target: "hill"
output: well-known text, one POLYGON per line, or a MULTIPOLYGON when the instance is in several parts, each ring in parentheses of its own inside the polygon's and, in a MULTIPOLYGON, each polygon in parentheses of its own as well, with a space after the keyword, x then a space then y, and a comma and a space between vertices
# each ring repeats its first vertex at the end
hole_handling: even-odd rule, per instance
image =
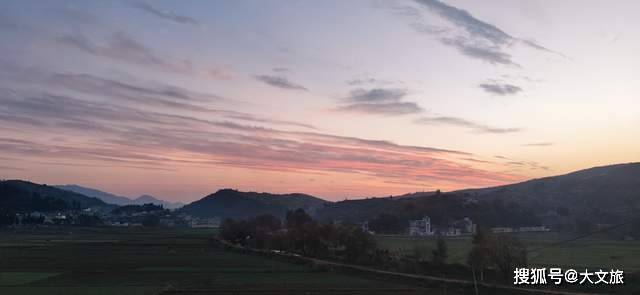
POLYGON ((6 180, 0 182, 0 208, 7 210, 19 212, 26 212, 39 211, 44 212, 71 209, 95 208, 102 207, 110 207, 99 199, 72 192, 67 191, 56 188, 56 187, 19 180, 6 180))
POLYGON ((632 214, 633 210, 640 210, 640 163, 628 163, 597 167, 582 170, 563 175, 536 179, 514 184, 488 188, 476 189, 471 189, 454 192, 467 198, 482 199, 495 199, 510 200, 539 212, 557 211, 558 208, 565 208, 577 214, 585 215, 596 214, 592 217, 600 219, 604 217, 617 219, 632 214))
POLYGON ((60 185, 54 186, 57 188, 81 194, 87 196, 97 198, 107 203, 121 206, 126 205, 141 205, 151 203, 155 205, 161 205, 166 208, 173 209, 183 206, 184 204, 178 202, 174 203, 162 200, 149 195, 143 195, 137 198, 133 199, 126 197, 113 194, 99 190, 82 186, 71 184, 67 185, 60 185))
POLYGON ((439 194, 430 192, 409 194, 397 197, 376 198, 359 200, 350 200, 328 204, 316 213, 318 217, 325 220, 339 220, 355 222, 371 220, 383 214, 399 216, 404 220, 430 215, 437 222, 443 223, 467 215, 492 226, 529 225, 573 222, 578 219, 591 220, 595 223, 617 223, 640 211, 640 163, 630 163, 591 168, 563 175, 548 177, 507 185, 488 188, 470 189, 439 194))
POLYGON ((87 196, 97 198, 109 204, 120 205, 126 205, 131 204, 132 200, 126 197, 116 195, 99 190, 72 184, 66 185, 57 185, 54 187, 64 190, 78 193, 87 196))
POLYGON ((251 217, 262 214, 270 214, 281 217, 285 215, 286 211, 301 208, 312 213, 328 202, 326 201, 309 195, 301 194, 275 194, 251 192, 245 192, 229 189, 222 189, 213 194, 207 196, 200 200, 194 202, 183 207, 181 211, 198 217, 245 218, 251 217))
POLYGON ((170 209, 175 209, 184 206, 184 204, 179 202, 170 202, 163 200, 157 198, 149 195, 143 195, 135 199, 131 200, 129 204, 141 205, 150 203, 156 205, 161 205, 165 208, 170 209))

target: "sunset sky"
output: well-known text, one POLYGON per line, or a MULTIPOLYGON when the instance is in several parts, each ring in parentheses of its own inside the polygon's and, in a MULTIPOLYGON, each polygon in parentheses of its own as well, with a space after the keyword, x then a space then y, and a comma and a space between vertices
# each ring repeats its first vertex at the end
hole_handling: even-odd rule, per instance
POLYGON ((21 179, 50 184, 77 184, 128 196, 148 194, 174 201, 193 201, 222 188, 275 192, 304 192, 330 200, 499 185, 596 166, 640 160, 640 22, 638 1, 544 1, 540 0, 452 1, 423 0, 409 1, 4 1, 0 20, 0 179, 21 179))

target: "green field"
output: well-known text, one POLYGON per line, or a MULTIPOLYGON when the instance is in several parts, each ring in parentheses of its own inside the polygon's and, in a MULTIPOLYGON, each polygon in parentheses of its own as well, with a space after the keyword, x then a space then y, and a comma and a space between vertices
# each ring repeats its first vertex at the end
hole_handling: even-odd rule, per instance
POLYGON ((242 294, 247 293, 276 294, 284 292, 299 294, 384 294, 388 293, 407 294, 423 294, 423 289, 331 272, 315 270, 308 266, 285 263, 266 258, 223 251, 211 246, 207 239, 214 234, 209 230, 181 230, 177 231, 133 229, 83 229, 72 228, 63 230, 13 231, 0 231, 0 295, 21 294, 116 294, 120 295, 135 294, 187 294, 201 290, 217 294, 242 294))
MULTIPOLYGON (((310 266, 287 263, 264 257, 225 251, 213 246, 209 240, 215 233, 208 229, 190 230, 166 230, 99 228, 68 228, 10 231, 0 230, 0 295, 21 294, 29 295, 48 294, 116 294, 120 295, 137 294, 326 294, 442 294, 442 287, 432 289, 353 274, 324 271, 310 266)), ((640 243, 636 241, 611 241, 594 239, 578 241, 530 254, 532 264, 555 266, 618 268, 628 271, 640 269, 640 243)), ((415 245, 431 250, 435 245, 435 239, 417 239, 395 236, 377 236, 379 245, 396 253, 411 254, 415 245)), ((471 243, 469 238, 448 238, 447 242, 452 262, 464 262, 471 243)), ((557 241, 563 237, 531 235, 520 237, 530 248, 539 248, 557 241)), ((446 294, 460 294, 463 290, 450 285, 446 294)))
MULTIPOLYGON (((593 238, 589 239, 582 239, 554 246, 552 244, 572 238, 568 236, 563 236, 552 233, 528 233, 517 235, 530 251, 528 257, 530 264, 549 267, 603 269, 621 269, 627 272, 636 272, 640 270, 640 241, 624 241, 593 238)), ((435 248, 436 238, 415 238, 404 236, 376 236, 379 246, 395 253, 406 255, 413 255, 416 247, 424 248, 428 253, 435 248)), ((471 246, 471 237, 452 237, 446 239, 450 257, 449 262, 465 263, 471 246)))

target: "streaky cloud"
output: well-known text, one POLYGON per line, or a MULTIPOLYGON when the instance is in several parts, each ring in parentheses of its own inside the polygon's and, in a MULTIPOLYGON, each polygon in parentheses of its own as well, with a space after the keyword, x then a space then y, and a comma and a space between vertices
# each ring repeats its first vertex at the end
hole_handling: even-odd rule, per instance
POLYGON ((519 66, 506 50, 514 44, 521 44, 535 50, 556 54, 565 57, 561 54, 545 47, 536 42, 512 36, 500 28, 488 22, 478 19, 469 12, 437 0, 414 0, 414 2, 451 24, 452 28, 434 26, 425 22, 421 10, 409 5, 392 7, 397 14, 410 20, 409 25, 418 32, 434 36, 443 44, 455 48, 463 55, 497 65, 519 66))
POLYGON ((352 86, 376 85, 381 85, 392 84, 393 82, 391 81, 374 78, 368 77, 364 77, 366 78, 357 78, 346 81, 346 84, 352 86))
POLYGON ((411 102, 387 102, 383 103, 356 103, 338 107, 334 110, 341 112, 347 112, 369 114, 391 116, 414 114, 420 113, 424 111, 424 109, 415 103, 411 102))
MULTIPOLYGON (((6 62, 0 62, 0 75, 6 82, 23 83, 50 87, 54 89, 69 90, 92 97, 96 97, 112 99, 122 104, 154 109, 159 108, 165 110, 195 112, 210 116, 256 123, 303 128, 317 130, 315 126, 305 123, 271 118, 233 110, 215 109, 201 105, 201 103, 222 103, 234 105, 237 101, 213 94, 196 92, 184 88, 157 82, 143 83, 132 81, 123 81, 81 73, 50 73, 37 68, 25 68, 6 62)), ((40 121, 27 117, 18 117, 11 114, 0 114, 0 116, 34 124, 40 121)), ((10 90, 4 93, 12 93, 10 90)))
POLYGON ((281 76, 265 75, 254 75, 255 79, 273 87, 290 90, 295 90, 308 91, 308 89, 281 76))
POLYGON ((407 89, 395 88, 375 88, 369 89, 357 88, 350 91, 349 95, 341 100, 343 104, 333 109, 334 111, 374 115, 391 116, 397 116, 421 113, 425 110, 416 103, 402 101, 408 93, 407 89))
POLYGON ((464 29, 469 34, 473 36, 477 36, 485 39, 496 45, 503 45, 513 41, 514 38, 497 27, 493 25, 478 19, 471 15, 468 11, 451 6, 441 1, 435 0, 414 0, 418 3, 427 7, 437 14, 455 25, 464 29))
POLYGON ((494 65, 498 64, 516 67, 520 67, 521 66, 513 61, 511 55, 505 52, 501 48, 494 46, 489 46, 480 42, 476 42, 467 38, 461 37, 454 38, 440 38, 442 44, 456 48, 461 53, 466 56, 478 59, 494 65))
POLYGON ((130 83, 104 78, 89 74, 58 73, 51 76, 51 83, 59 85, 82 92, 88 92, 102 94, 115 97, 122 97, 134 100, 137 98, 161 98, 169 100, 186 101, 194 102, 201 101, 211 101, 222 100, 222 97, 215 95, 199 93, 195 92, 179 87, 167 85, 156 85, 156 87, 135 85, 130 83))
POLYGON ((482 83, 477 86, 482 89, 486 92, 492 94, 501 96, 505 96, 514 95, 519 93, 523 91, 521 87, 514 85, 506 83, 502 83, 491 81, 490 82, 482 83))
POLYGON ((109 165, 116 167, 176 168, 183 167, 218 167, 222 166, 271 171, 307 173, 324 173, 328 172, 357 174, 385 181, 440 181, 449 183, 482 185, 506 183, 520 178, 515 175, 470 167, 448 158, 471 154, 465 152, 428 147, 407 146, 381 140, 373 140, 314 132, 290 131, 241 124, 227 120, 212 120, 163 112, 159 112, 102 102, 91 101, 70 96, 30 90, 8 91, 0 91, 0 114, 11 114, 18 117, 37 118, 43 125, 32 125, 28 122, 0 119, 5 126, 12 126, 31 135, 29 140, 21 140, 19 136, 12 138, 0 138, 0 148, 6 155, 50 162, 90 165, 109 165), (82 143, 72 140, 49 141, 43 134, 57 133, 64 139, 83 138, 82 143))
POLYGON ((445 125, 466 128, 478 133, 483 133, 500 134, 520 132, 522 130, 519 128, 504 128, 494 127, 483 124, 478 123, 461 118, 456 117, 440 116, 435 117, 423 117, 413 121, 417 124, 428 125, 445 125))
POLYGON ((179 73, 193 73, 194 69, 192 63, 187 60, 175 61, 162 58, 151 49, 137 41, 121 30, 111 35, 105 45, 97 44, 81 34, 64 35, 55 39, 60 43, 92 55, 144 66, 148 66, 168 72, 179 73))
POLYGON ((187 24, 196 25, 200 23, 193 18, 187 16, 179 15, 173 12, 161 9, 152 5, 147 2, 138 1, 133 3, 133 7, 139 9, 157 17, 177 23, 182 24, 187 24))
POLYGON ((407 89, 397 89, 381 88, 365 89, 359 88, 351 90, 350 95, 344 99, 351 102, 370 102, 374 103, 379 102, 397 102, 407 95, 407 89))

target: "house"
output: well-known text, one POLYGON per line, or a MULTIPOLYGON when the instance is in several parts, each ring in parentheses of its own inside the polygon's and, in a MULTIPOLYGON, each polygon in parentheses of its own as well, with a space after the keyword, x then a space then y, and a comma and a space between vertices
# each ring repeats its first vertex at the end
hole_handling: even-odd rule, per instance
POLYGON ((529 226, 527 227, 522 227, 518 228, 518 232, 547 232, 551 230, 545 226, 529 226))
POLYGON ((476 224, 474 224, 470 218, 466 217, 465 218, 452 222, 446 227, 439 228, 434 231, 437 231, 439 235, 446 236, 452 236, 471 235, 476 232, 476 224))
POLYGON ((494 227, 490 230, 494 233, 511 233, 515 231, 514 228, 510 227, 494 227))
POLYGON ((200 218, 191 220, 190 225, 190 227, 195 228, 219 228, 221 223, 219 218, 200 218))
POLYGON ((494 233, 504 233, 525 232, 547 232, 551 230, 545 226, 528 226, 526 227, 520 227, 516 228, 510 227, 494 227, 490 230, 494 233))
POLYGON ((438 231, 440 235, 445 236, 460 236, 461 234, 462 233, 460 228, 454 226, 450 226, 445 229, 441 229, 438 231))
POLYGON ((422 219, 409 221, 409 235, 414 236, 430 236, 434 235, 434 231, 433 231, 431 226, 431 222, 430 217, 426 216, 422 219))
POLYGON ((476 224, 474 224, 470 218, 466 217, 462 219, 454 222, 453 223, 452 227, 459 229, 461 235, 462 234, 468 234, 470 235, 475 233, 476 231, 476 224))

